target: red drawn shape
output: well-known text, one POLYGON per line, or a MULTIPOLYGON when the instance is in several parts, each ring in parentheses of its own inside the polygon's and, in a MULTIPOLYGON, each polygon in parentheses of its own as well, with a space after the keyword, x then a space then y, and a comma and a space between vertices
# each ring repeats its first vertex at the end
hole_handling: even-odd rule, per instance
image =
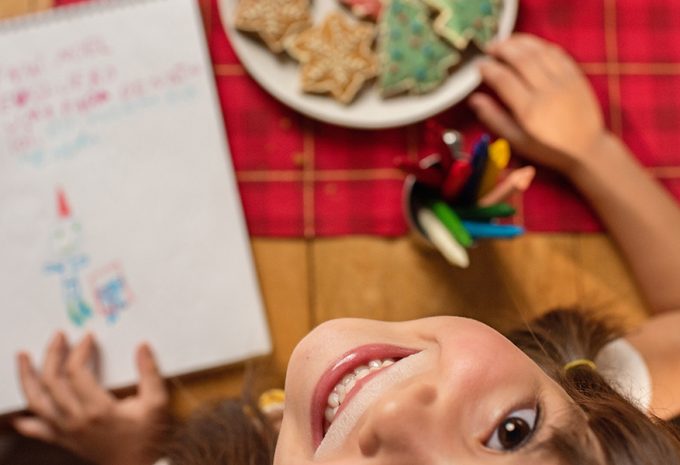
POLYGON ((70 207, 67 199, 63 189, 59 188, 58 187, 57 192, 58 213, 60 218, 68 218, 70 215, 70 207))
POLYGON ((21 107, 25 105, 29 98, 29 92, 25 90, 24 90, 17 92, 17 93, 15 97, 16 104, 21 107))

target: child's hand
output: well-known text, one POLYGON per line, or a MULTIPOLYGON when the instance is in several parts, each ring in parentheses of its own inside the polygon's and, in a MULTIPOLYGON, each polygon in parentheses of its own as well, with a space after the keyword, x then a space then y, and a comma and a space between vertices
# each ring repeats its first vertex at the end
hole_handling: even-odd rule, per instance
POLYGON ((148 346, 144 345, 137 350, 136 359, 140 378, 137 395, 117 399, 100 385, 92 369, 95 348, 92 336, 87 336, 75 347, 71 349, 63 334, 57 333, 47 349, 43 368, 37 372, 26 353, 18 354, 18 367, 23 392, 27 400, 29 410, 36 416, 25 416, 14 419, 14 426, 19 433, 62 446, 87 459, 101 465, 151 465, 158 457, 155 450, 162 439, 167 417, 168 394, 152 353, 148 346))
POLYGON ((534 161, 566 173, 576 164, 585 157, 596 154, 598 145, 606 132, 600 107, 589 84, 573 59, 558 47, 534 36, 523 34, 516 34, 507 40, 491 45, 487 51, 492 58, 480 64, 480 71, 484 82, 492 88, 507 107, 509 112, 489 96, 482 93, 474 93, 468 101, 478 116, 489 128, 508 141, 524 155, 534 161))

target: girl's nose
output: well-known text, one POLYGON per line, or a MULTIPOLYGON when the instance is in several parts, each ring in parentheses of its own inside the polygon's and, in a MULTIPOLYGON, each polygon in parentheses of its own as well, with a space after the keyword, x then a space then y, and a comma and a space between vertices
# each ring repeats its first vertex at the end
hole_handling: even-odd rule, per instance
POLYGON ((405 458, 428 453, 427 446, 429 434, 434 422, 435 406, 438 394, 436 385, 428 381, 423 381, 416 378, 410 382, 387 393, 371 407, 367 413, 366 419, 360 427, 358 441, 361 452, 365 457, 374 457, 380 455, 398 457, 397 462, 402 463, 405 458))

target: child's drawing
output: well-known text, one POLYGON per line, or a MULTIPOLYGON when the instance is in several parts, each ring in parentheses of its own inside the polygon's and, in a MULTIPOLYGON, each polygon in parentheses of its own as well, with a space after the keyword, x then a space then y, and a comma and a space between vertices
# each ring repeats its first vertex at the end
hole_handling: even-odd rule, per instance
POLYGON ((131 291, 123 274, 121 266, 117 263, 112 263, 94 272, 90 276, 89 281, 95 297, 95 306, 98 312, 104 316, 109 323, 115 323, 121 311, 128 307, 133 302, 133 296, 131 291))
POLYGON ((57 190, 57 207, 58 219, 51 237, 51 246, 52 260, 45 265, 45 272, 58 273, 60 277, 63 297, 69 318, 76 326, 82 326, 92 315, 92 310, 89 304, 84 299, 80 282, 80 270, 87 266, 89 259, 81 250, 82 238, 82 228, 79 222, 72 214, 66 195, 62 189, 57 190))

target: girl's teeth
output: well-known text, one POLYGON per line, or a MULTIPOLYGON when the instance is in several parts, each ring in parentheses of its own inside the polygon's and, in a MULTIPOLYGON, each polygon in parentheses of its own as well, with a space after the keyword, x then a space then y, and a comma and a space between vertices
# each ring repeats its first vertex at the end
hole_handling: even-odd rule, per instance
POLYGON ((357 380, 366 377, 369 373, 369 368, 366 366, 361 366, 354 370, 354 372, 357 380))
POLYGON ((334 419, 338 409, 344 400, 346 396, 353 388, 358 380, 361 380, 373 372, 389 366, 395 363, 393 359, 376 360, 369 361, 367 365, 362 365, 358 367, 351 373, 345 375, 339 383, 335 387, 328 398, 327 405, 325 412, 325 417, 329 425, 334 419))
POLYGON ((356 377, 353 377, 345 386, 345 391, 346 393, 350 391, 354 386, 356 383, 356 377))
POLYGON ((338 407, 333 408, 329 407, 325 410, 325 418, 329 423, 333 420, 338 409, 338 407))

